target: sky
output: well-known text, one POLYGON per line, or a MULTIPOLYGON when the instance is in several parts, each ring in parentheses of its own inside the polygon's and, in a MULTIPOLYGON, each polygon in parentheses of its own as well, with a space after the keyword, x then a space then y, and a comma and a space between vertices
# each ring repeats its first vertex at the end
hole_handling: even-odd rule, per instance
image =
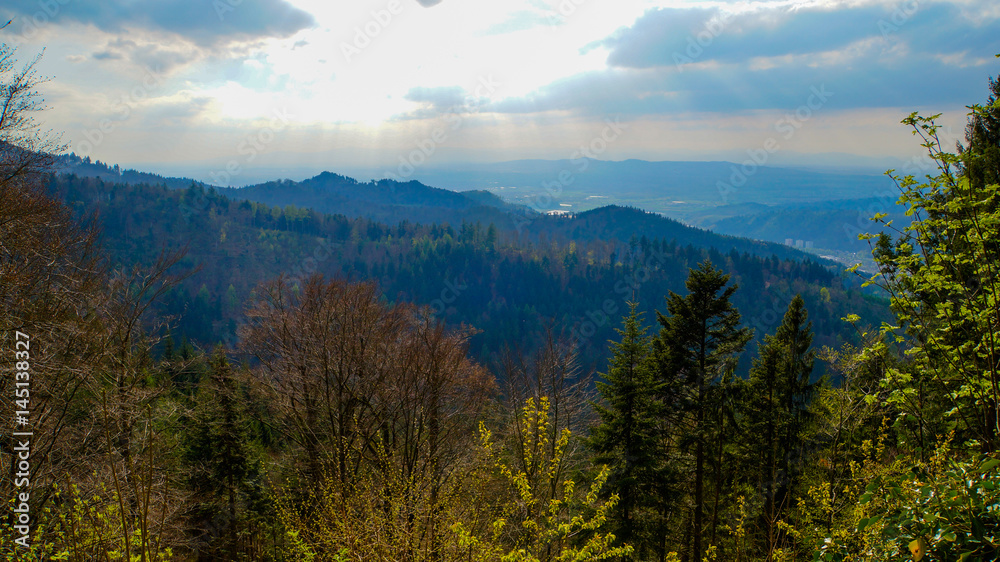
POLYGON ((49 80, 39 87, 49 108, 39 117, 79 156, 230 185, 248 183, 266 172, 305 177, 322 170, 380 169, 395 177, 419 168, 529 158, 560 159, 582 155, 609 160, 744 160, 758 155, 772 165, 880 166, 921 154, 919 144, 899 121, 912 112, 941 113, 942 135, 951 146, 961 137, 967 105, 986 102, 989 77, 1000 73, 1000 3, 995 0, 824 0, 732 1, 668 0, 5 0, 1 2, 0 41, 17 47, 18 61, 26 62, 43 53, 35 68, 49 80))

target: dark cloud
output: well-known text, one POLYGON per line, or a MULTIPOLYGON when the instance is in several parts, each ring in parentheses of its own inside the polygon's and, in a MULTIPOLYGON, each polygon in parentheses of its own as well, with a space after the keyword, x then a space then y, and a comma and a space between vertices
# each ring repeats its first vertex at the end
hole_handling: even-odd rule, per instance
POLYGON ((97 60, 119 60, 126 59, 138 65, 152 70, 158 73, 167 72, 180 65, 186 64, 196 58, 196 53, 192 48, 185 49, 181 47, 169 48, 156 43, 139 44, 135 41, 128 39, 120 38, 107 43, 105 49, 95 53, 91 56, 97 60))
POLYGON ((92 58, 96 60, 117 60, 123 58, 121 54, 107 50, 103 51, 92 53, 92 58))
POLYGON ((834 92, 824 107, 847 109, 866 107, 951 107, 968 104, 983 96, 988 75, 998 73, 992 55, 1000 52, 1000 20, 972 20, 966 6, 943 4, 919 4, 917 0, 903 1, 893 7, 875 6, 795 9, 784 6, 762 7, 750 12, 727 16, 721 9, 661 9, 649 11, 632 26, 588 48, 603 46, 609 49, 608 68, 556 81, 526 97, 504 100, 487 109, 510 113, 561 111, 595 115, 619 114, 633 116, 703 112, 726 112, 764 109, 793 111, 807 101, 814 87, 834 92))
POLYGON ((790 64, 763 70, 752 70, 744 66, 729 66, 719 69, 698 69, 686 71, 682 74, 618 69, 588 73, 551 84, 530 97, 504 101, 488 108, 495 111, 517 113, 557 110, 599 115, 618 114, 637 116, 689 112, 728 112, 765 109, 794 110, 807 101, 815 87, 832 93, 824 107, 840 109, 867 107, 900 107, 953 106, 973 102, 984 94, 989 69, 981 67, 963 67, 935 60, 899 60, 892 62, 814 68, 806 63, 790 64))
MULTIPOLYGON (((202 46, 214 46, 240 40, 249 40, 268 37, 287 37, 302 29, 315 25, 315 20, 311 15, 289 4, 284 0, 150 0, 139 2, 132 0, 108 0, 93 2, 79 0, 66 3, 52 1, 51 13, 41 12, 41 18, 57 22, 74 21, 92 25, 111 33, 146 30, 172 33, 186 38, 202 46)), ((33 2, 18 2, 19 6, 9 9, 26 21, 35 16, 41 4, 33 2)))
POLYGON ((426 7, 431 7, 436 5, 440 3, 442 1, 440 0, 417 0, 417 1, 421 6, 426 7))
POLYGON ((1000 37, 996 22, 971 21, 961 6, 946 4, 923 5, 917 0, 890 5, 845 7, 841 6, 798 8, 792 6, 764 7, 748 12, 733 14, 717 8, 668 8, 649 11, 632 26, 597 44, 609 48, 608 65, 629 68, 649 68, 697 62, 743 63, 755 58, 806 55, 838 50, 865 39, 882 40, 888 48, 892 42, 906 41, 911 49, 921 52, 953 53, 969 49, 986 50, 1000 48, 1000 37))

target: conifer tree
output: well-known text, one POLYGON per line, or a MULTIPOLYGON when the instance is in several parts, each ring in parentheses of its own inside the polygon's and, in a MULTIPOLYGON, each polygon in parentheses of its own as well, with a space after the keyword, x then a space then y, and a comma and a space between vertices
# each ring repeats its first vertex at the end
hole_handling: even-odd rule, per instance
POLYGON ((595 462, 609 466, 611 473, 604 490, 606 494, 617 494, 619 498, 615 514, 617 522, 616 535, 623 543, 635 545, 637 553, 645 550, 637 544, 640 513, 642 508, 650 505, 654 498, 650 492, 657 474, 657 428, 658 404, 655 397, 659 392, 650 360, 651 338, 647 335, 635 302, 631 302, 629 314, 623 320, 623 328, 615 329, 621 337, 620 342, 611 342, 612 355, 608 371, 596 385, 605 403, 595 405, 601 424, 594 428, 589 443, 595 453, 595 462))
POLYGON ((798 462, 807 410, 816 387, 810 380, 816 355, 811 349, 813 335, 804 302, 800 295, 796 295, 790 303, 782 322, 775 334, 765 336, 745 387, 742 421, 743 473, 763 494, 763 508, 760 516, 768 560, 779 545, 777 522, 789 505, 799 470, 798 462))
POLYGON ((200 407, 187 440, 186 461, 194 467, 188 478, 189 485, 201 498, 197 516, 206 519, 201 525, 211 533, 225 533, 225 537, 217 536, 206 538, 219 543, 207 545, 209 549, 217 555, 235 556, 241 549, 239 534, 242 521, 246 520, 249 511, 260 503, 262 491, 255 480, 259 477, 260 465, 251 442, 250 422, 240 398, 240 386, 221 347, 212 355, 209 378, 203 383, 200 407))
POLYGON ((657 314, 662 328, 655 346, 660 381, 668 390, 668 401, 677 411, 679 421, 677 427, 681 434, 679 441, 694 460, 694 493, 690 527, 690 545, 684 544, 688 560, 701 560, 705 551, 705 535, 708 528, 704 517, 708 500, 705 489, 710 463, 714 464, 714 494, 711 527, 713 536, 718 523, 723 453, 726 436, 724 409, 724 398, 728 394, 720 385, 731 380, 738 356, 752 337, 752 329, 740 326, 740 313, 730 301, 737 288, 736 284, 728 286, 729 277, 707 260, 691 271, 685 285, 689 294, 683 297, 671 291, 667 299, 668 315, 657 314))

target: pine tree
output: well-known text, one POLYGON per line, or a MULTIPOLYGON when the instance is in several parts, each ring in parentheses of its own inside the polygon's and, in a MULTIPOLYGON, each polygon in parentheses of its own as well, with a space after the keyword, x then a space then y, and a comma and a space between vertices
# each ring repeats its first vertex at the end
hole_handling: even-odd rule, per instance
POLYGON ((660 382, 669 390, 667 398, 676 410, 679 420, 677 427, 683 434, 679 440, 694 458, 694 493, 690 532, 689 560, 701 560, 705 551, 704 536, 706 532, 705 512, 707 502, 705 488, 710 463, 714 465, 714 492, 711 528, 713 536, 718 526, 723 454, 726 436, 724 404, 728 391, 720 385, 730 383, 738 356, 752 337, 752 329, 740 326, 740 314, 730 300, 737 289, 736 285, 728 286, 729 277, 707 260, 691 271, 685 285, 689 294, 683 297, 671 291, 667 299, 668 316, 658 313, 658 320, 662 327, 659 338, 655 344, 660 382))
POLYGON ((761 518, 761 527, 765 532, 767 560, 779 545, 777 522, 789 505, 799 474, 799 465, 793 461, 799 457, 807 411, 816 387, 810 380, 814 364, 815 354, 811 349, 813 335, 803 299, 797 294, 790 303, 782 322, 774 335, 767 335, 762 343, 744 388, 743 414, 741 421, 744 468, 740 471, 762 491, 764 503, 761 518))
POLYGON ((629 314, 623 320, 623 328, 615 328, 622 340, 611 343, 612 356, 608 371, 596 385, 605 403, 595 405, 601 424, 594 428, 589 443, 595 454, 595 462, 609 466, 611 473, 604 490, 606 494, 618 494, 619 498, 615 513, 617 525, 615 533, 622 543, 632 544, 638 553, 644 550, 639 543, 640 511, 653 501, 652 487, 657 474, 657 428, 658 406, 654 397, 660 393, 654 378, 650 360, 651 340, 637 310, 637 304, 631 301, 629 314))
POLYGON ((966 143, 957 147, 961 159, 960 167, 963 176, 969 179, 974 187, 980 188, 984 186, 1000 184, 1000 78, 989 79, 990 91, 986 105, 974 106, 966 127, 966 143))
MULTIPOLYGON (((225 531, 227 535, 221 544, 209 545, 217 553, 233 556, 241 549, 238 537, 241 521, 247 518, 247 509, 260 502, 260 490, 256 488, 254 480, 259 476, 260 466, 251 442, 250 421, 241 402, 239 384, 224 353, 220 347, 211 358, 210 375, 203 387, 201 404, 187 439, 186 461, 194 467, 188 479, 189 485, 201 497, 200 516, 209 519, 208 526, 211 533, 225 531)), ((211 537, 216 541, 222 537, 211 537)))

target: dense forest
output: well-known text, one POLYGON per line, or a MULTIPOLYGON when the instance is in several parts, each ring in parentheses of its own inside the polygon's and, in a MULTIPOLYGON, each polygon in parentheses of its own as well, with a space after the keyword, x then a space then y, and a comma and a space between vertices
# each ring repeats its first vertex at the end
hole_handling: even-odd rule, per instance
POLYGON ((154 306, 159 315, 173 317, 172 334, 209 350, 216 342, 234 343, 245 304, 260 281, 284 274, 294 284, 317 272, 328 277, 377 282, 389 301, 425 304, 449 325, 467 324, 481 331, 470 341, 474 356, 485 365, 506 346, 532 351, 548 331, 579 340, 578 352, 585 366, 598 366, 607 358, 607 342, 629 299, 637 300, 651 315, 669 290, 681 290, 689 268, 708 258, 731 273, 744 289, 734 299, 760 333, 774 326, 793 295, 801 292, 813 312, 821 344, 835 346, 851 339, 854 329, 839 320, 852 311, 867 310, 873 325, 888 317, 884 301, 845 283, 837 269, 810 260, 788 248, 711 235, 635 209, 607 207, 572 218, 538 217, 519 234, 510 219, 502 223, 421 224, 405 221, 390 226, 367 219, 325 214, 295 206, 273 207, 246 200, 234 201, 200 185, 174 191, 164 186, 112 184, 99 179, 55 174, 48 178, 48 192, 74 209, 81 221, 90 217, 100 226, 102 245, 115 263, 152 265, 161 250, 184 251, 176 269, 191 275, 170 289, 154 306), (730 242, 745 249, 718 250, 716 246, 730 242), (781 250, 785 258, 750 254, 781 250), (672 234, 680 238, 651 238, 646 234, 672 234))
POLYGON ((60 147, 36 125, 37 83, 32 62, 20 67, 5 46, 0 55, 5 110, 0 121, 0 411, 7 422, 0 438, 0 495, 11 505, 0 531, 0 548, 7 560, 584 561, 996 560, 999 554, 1000 330, 1000 83, 991 79, 988 103, 971 106, 965 141, 953 155, 938 142, 933 116, 904 118, 940 167, 932 177, 893 176, 912 222, 903 227, 878 214, 869 239, 879 271, 854 289, 838 272, 814 261, 725 249, 679 237, 650 236, 622 225, 657 220, 635 209, 608 207, 570 218, 533 218, 528 230, 490 223, 395 223, 236 199, 197 184, 185 188, 58 173, 53 155, 60 147))

